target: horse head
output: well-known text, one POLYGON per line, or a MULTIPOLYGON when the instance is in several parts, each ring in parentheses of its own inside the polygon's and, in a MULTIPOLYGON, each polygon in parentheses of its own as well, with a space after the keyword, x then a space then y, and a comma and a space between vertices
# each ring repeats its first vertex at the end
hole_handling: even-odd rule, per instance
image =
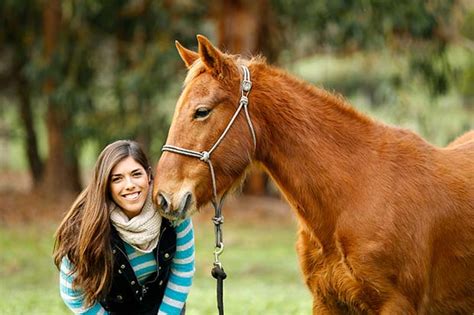
POLYGON ((241 104, 242 91, 241 87, 242 75, 241 66, 246 63, 235 56, 225 54, 211 44, 206 37, 198 35, 198 52, 188 50, 176 42, 177 49, 188 70, 183 89, 177 102, 164 151, 157 165, 153 194, 153 199, 162 215, 170 219, 181 219, 191 215, 212 200, 221 198, 242 179, 246 169, 251 162, 255 148, 255 135, 247 112, 237 113, 241 104))

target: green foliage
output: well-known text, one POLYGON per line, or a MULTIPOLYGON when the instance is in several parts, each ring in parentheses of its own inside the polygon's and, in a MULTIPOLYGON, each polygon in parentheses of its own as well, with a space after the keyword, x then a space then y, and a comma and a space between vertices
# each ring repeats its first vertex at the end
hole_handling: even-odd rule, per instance
POLYGON ((468 11, 465 16, 464 18, 464 22, 462 26, 461 31, 462 35, 466 37, 472 41, 474 41, 474 9, 468 11))
MULTIPOLYGON (((58 111, 65 111, 72 121, 64 132, 70 143, 80 147, 82 143, 93 140, 102 148, 106 143, 119 138, 134 138, 144 142, 145 147, 156 147, 162 143, 169 123, 169 115, 159 107, 171 107, 171 103, 163 104, 160 100, 171 90, 176 91, 177 73, 183 67, 178 61, 173 39, 180 38, 184 43, 191 40, 199 30, 199 23, 207 8, 204 1, 185 2, 153 1, 136 2, 124 1, 82 1, 69 0, 61 2, 61 25, 57 46, 49 63, 44 56, 44 35, 42 30, 43 6, 47 2, 29 1, 8 1, 0 3, 0 22, 3 27, 0 32, 0 43, 24 56, 21 62, 19 71, 25 75, 31 89, 25 93, 36 99, 48 98, 58 111), (46 96, 44 87, 47 80, 52 80, 54 89, 46 96)), ((47 102, 38 102, 42 107, 47 102)))
POLYGON ((273 2, 283 25, 290 25, 292 30, 286 34, 294 41, 299 40, 297 34, 302 32, 313 40, 312 49, 328 47, 338 50, 356 47, 361 48, 379 48, 388 43, 393 35, 409 36, 414 39, 426 39, 433 40, 434 33, 439 24, 440 17, 449 16, 455 4, 452 0, 443 2, 435 1, 429 3, 419 0, 414 1, 408 0, 397 1, 383 0, 356 0, 352 1, 340 0, 315 1, 295 0, 274 0, 273 2))
POLYGON ((470 100, 470 105, 471 103, 470 109, 474 108, 474 60, 471 60, 471 61, 466 67, 460 83, 460 88, 462 92, 463 95, 470 100))
POLYGON ((281 25, 291 25, 286 32, 286 41, 291 44, 286 46, 298 54, 306 55, 314 51, 349 52, 361 50, 376 50, 389 48, 395 52, 412 55, 410 71, 425 80, 433 96, 446 94, 451 87, 453 73, 449 63, 446 58, 447 38, 439 34, 450 22, 451 18, 459 9, 459 4, 453 0, 447 1, 440 1, 404 0, 400 1, 380 0, 359 0, 349 1, 341 0, 331 1, 275 0, 274 3, 279 15, 281 25))

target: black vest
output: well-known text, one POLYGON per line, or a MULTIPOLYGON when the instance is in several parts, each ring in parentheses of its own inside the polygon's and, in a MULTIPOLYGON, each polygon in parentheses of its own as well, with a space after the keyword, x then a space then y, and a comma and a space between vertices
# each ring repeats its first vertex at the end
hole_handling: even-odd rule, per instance
POLYGON ((140 315, 157 314, 164 295, 164 292, 169 278, 171 262, 176 250, 176 234, 175 230, 167 219, 163 218, 161 224, 159 241, 157 247, 153 252, 157 262, 158 268, 157 272, 151 275, 143 285, 139 284, 135 274, 129 262, 123 243, 116 230, 112 227, 111 245, 114 258, 114 263, 111 288, 108 293, 100 302, 105 309, 111 314, 116 315, 140 315))

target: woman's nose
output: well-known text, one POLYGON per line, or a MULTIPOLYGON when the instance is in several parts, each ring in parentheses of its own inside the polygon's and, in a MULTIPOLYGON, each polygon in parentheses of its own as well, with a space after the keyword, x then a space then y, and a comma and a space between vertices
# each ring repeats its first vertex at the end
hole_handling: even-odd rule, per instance
POLYGON ((126 177, 125 180, 126 180, 125 184, 126 184, 125 188, 127 189, 131 189, 135 188, 135 184, 132 178, 130 177, 126 177))

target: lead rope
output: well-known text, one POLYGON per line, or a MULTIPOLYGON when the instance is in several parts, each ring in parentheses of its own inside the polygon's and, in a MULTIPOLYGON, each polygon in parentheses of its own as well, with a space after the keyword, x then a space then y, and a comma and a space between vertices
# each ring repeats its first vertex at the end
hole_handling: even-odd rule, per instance
POLYGON ((222 208, 224 196, 218 204, 213 203, 215 211, 215 215, 212 220, 215 226, 215 238, 216 242, 214 252, 214 266, 211 271, 211 275, 216 279, 216 290, 217 306, 219 315, 224 315, 223 290, 223 281, 227 276, 219 259, 219 257, 222 253, 224 249, 224 245, 223 240, 221 226, 224 222, 224 218, 222 215, 222 208))
POLYGON ((223 281, 227 276, 218 257, 224 252, 224 246, 221 226, 224 222, 224 218, 222 215, 222 207, 225 193, 217 203, 217 185, 213 166, 210 157, 212 153, 222 141, 243 107, 252 137, 254 145, 254 153, 256 149, 256 135, 250 117, 248 110, 248 98, 252 85, 250 78, 250 71, 246 66, 241 65, 243 76, 241 87, 241 97, 239 102, 239 106, 221 135, 208 152, 204 151, 200 152, 171 145, 164 145, 161 151, 165 151, 197 158, 209 165, 211 175, 212 187, 212 204, 215 210, 215 215, 212 220, 215 226, 215 233, 214 266, 211 272, 212 276, 217 280, 217 304, 219 315, 224 315, 223 294, 223 281))

